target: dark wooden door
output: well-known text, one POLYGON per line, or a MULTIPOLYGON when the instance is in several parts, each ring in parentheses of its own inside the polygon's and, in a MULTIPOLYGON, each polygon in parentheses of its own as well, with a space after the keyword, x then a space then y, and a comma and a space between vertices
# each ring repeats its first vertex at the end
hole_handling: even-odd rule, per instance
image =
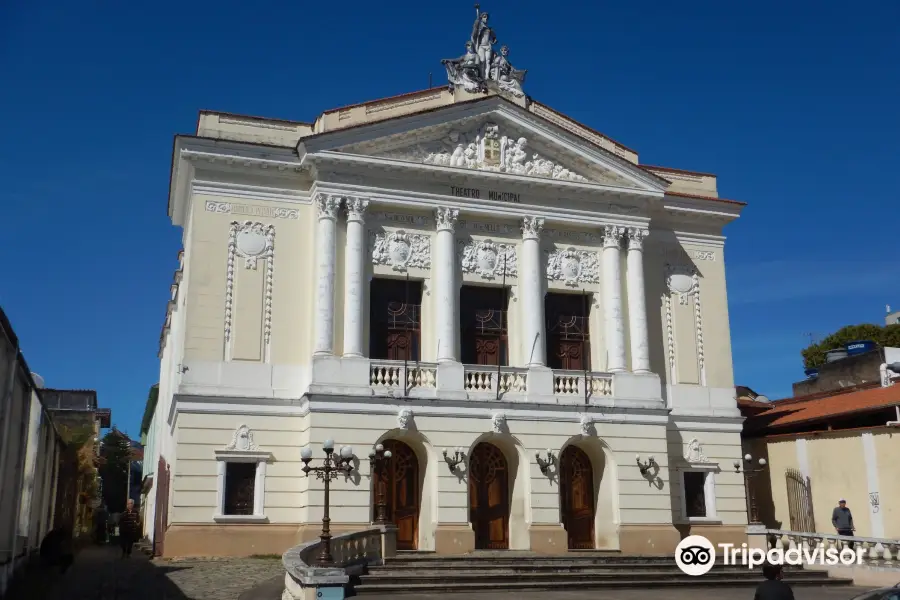
POLYGON ((476 349, 476 365, 496 365, 500 364, 501 356, 501 349, 502 341, 500 336, 482 335, 476 335, 475 339, 476 349))
POLYGON ((406 360, 415 360, 412 353, 413 346, 412 331, 406 330, 390 330, 387 335, 388 359, 401 361, 406 360))
POLYGON ((161 456, 158 462, 155 478, 156 492, 153 547, 153 556, 160 557, 164 555, 164 544, 168 521, 169 489, 171 472, 166 460, 161 456))
POLYGON ((595 512, 593 474, 592 465, 589 458, 581 449, 570 445, 563 452, 560 460, 561 470, 560 487, 563 525, 568 535, 568 548, 573 549, 594 549, 594 520, 595 512))
MULTIPOLYGON (((392 455, 383 468, 381 482, 384 488, 388 520, 397 526, 397 550, 417 550, 418 530, 418 521, 420 505, 420 494, 418 460, 412 449, 402 442, 395 440, 386 440, 383 444, 385 449, 390 451, 392 455)), ((377 502, 377 490, 373 501, 377 502)))
POLYGON ((475 448, 469 460, 469 492, 470 518, 475 534, 475 549, 509 549, 509 472, 507 462, 503 454, 495 445, 480 442, 475 448))
POLYGON ((586 344, 582 341, 569 341, 557 339, 555 344, 556 364, 559 364, 561 369, 576 370, 580 371, 585 369, 586 344))

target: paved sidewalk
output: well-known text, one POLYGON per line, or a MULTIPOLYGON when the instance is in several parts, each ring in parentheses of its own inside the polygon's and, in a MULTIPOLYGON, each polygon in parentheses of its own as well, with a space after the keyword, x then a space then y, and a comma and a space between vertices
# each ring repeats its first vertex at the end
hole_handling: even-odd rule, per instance
POLYGON ((128 559, 120 559, 120 550, 114 546, 91 546, 81 551, 77 556, 74 564, 64 576, 55 571, 37 571, 9 595, 7 600, 238 600, 242 593, 282 573, 281 560, 269 559, 150 560, 138 552, 128 559))

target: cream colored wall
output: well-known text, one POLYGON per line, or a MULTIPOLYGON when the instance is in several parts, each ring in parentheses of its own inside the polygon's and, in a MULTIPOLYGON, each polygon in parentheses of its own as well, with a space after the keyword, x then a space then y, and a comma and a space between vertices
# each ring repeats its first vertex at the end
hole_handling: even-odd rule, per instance
MULTIPOLYGON (((726 284, 724 250, 687 244, 683 244, 683 248, 692 259, 700 277, 700 295, 693 298, 693 307, 696 312, 699 297, 702 328, 702 345, 705 368, 706 385, 715 388, 734 388, 734 382, 730 328, 726 284), (714 260, 700 260, 695 257, 704 253, 712 253, 714 260)), ((698 349, 695 342, 695 354, 698 349)))
POLYGON ((309 124, 272 119, 207 112, 201 112, 198 122, 197 135, 204 137, 260 144, 265 144, 288 147, 294 147, 301 138, 313 134, 313 126, 309 124))
POLYGON ((714 175, 679 172, 674 172, 668 169, 660 169, 649 166, 644 166, 645 169, 671 182, 667 191, 678 192, 713 197, 718 197, 717 188, 717 179, 714 175))
MULTIPOLYGON (((839 499, 844 498, 852 512, 857 536, 873 537, 868 477, 861 430, 848 432, 830 432, 806 437, 806 449, 816 529, 821 533, 835 533, 831 523, 831 514, 839 499)), ((900 512, 896 508, 900 493, 894 458, 900 450, 900 443, 893 431, 873 431, 876 456, 881 518, 883 522, 885 538, 900 538, 900 512)), ((797 441, 794 437, 768 440, 769 471, 775 517, 783 529, 790 529, 790 517, 785 476, 786 468, 802 470, 797 451, 797 441)))
MULTIPOLYGON (((281 219, 224 214, 205 210, 207 201, 236 202, 231 198, 197 195, 193 199, 192 244, 184 259, 192 275, 187 291, 187 317, 184 359, 189 360, 220 361, 224 359, 224 327, 229 235, 232 222, 249 220, 275 226, 275 243, 272 315, 271 360, 272 364, 304 364, 310 360, 312 340, 310 329, 315 296, 311 291, 315 222, 315 212, 311 205, 298 204, 262 203, 240 200, 240 204, 294 209, 299 212, 299 219, 281 219)), ((233 359, 261 363, 266 260, 259 260, 256 270, 247 270, 239 256, 235 258, 234 269, 233 328, 233 359)), ((337 298, 343 295, 337 280, 337 298)))
POLYGON ((878 463, 879 497, 880 504, 879 509, 884 528, 884 537, 892 539, 900 539, 900 477, 898 477, 897 458, 900 454, 900 435, 893 429, 873 432, 875 451, 878 463))
POLYGON ((693 439, 700 441, 703 453, 709 463, 719 464, 718 471, 714 472, 717 517, 726 525, 743 525, 747 524, 746 505, 743 478, 734 471, 733 463, 742 456, 741 435, 735 432, 696 431, 681 430, 676 427, 670 427, 667 431, 667 441, 670 460, 670 479, 673 515, 676 520, 683 519, 681 508, 683 489, 680 466, 688 466, 684 460, 689 442, 693 439))
POLYGON ((264 512, 271 523, 293 523, 306 521, 303 491, 308 490, 309 480, 301 473, 300 448, 307 444, 309 419, 304 417, 183 413, 178 416, 177 439, 178 470, 174 475, 171 486, 172 494, 171 523, 211 523, 217 500, 217 463, 215 452, 229 444, 236 429, 245 424, 253 431, 254 441, 262 451, 269 451, 273 455, 266 472, 264 512))

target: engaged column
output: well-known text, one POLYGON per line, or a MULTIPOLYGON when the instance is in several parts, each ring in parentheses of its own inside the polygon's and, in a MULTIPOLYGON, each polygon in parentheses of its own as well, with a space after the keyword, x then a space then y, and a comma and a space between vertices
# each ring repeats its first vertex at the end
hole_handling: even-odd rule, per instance
POLYGON ((343 357, 363 357, 363 298, 364 294, 365 236, 364 216, 369 201, 359 198, 346 198, 347 224, 345 262, 345 281, 343 351, 343 357))
POLYGON ((544 219, 537 217, 525 217, 522 224, 522 262, 521 285, 524 338, 524 355, 527 367, 544 367, 546 363, 546 343, 545 334, 543 281, 541 268, 540 235, 544 225, 544 219))
POLYGON ((455 227, 459 214, 458 208, 438 207, 435 212, 437 228, 435 253, 436 259, 432 273, 436 295, 437 347, 436 355, 438 363, 460 361, 457 355, 458 337, 457 315, 458 311, 459 290, 456 281, 455 248, 455 227))
POLYGON ((317 289, 316 302, 315 345, 314 356, 333 355, 334 319, 335 238, 337 214, 340 206, 340 197, 326 194, 317 194, 315 201, 318 213, 316 258, 317 262, 317 289))
POLYGON ((650 373, 649 347, 643 265, 642 243, 649 231, 631 227, 628 232, 627 272, 626 274, 629 315, 629 326, 632 366, 633 373, 650 373))
POLYGON ((608 362, 607 371, 612 372, 626 371, 625 333, 622 312, 620 254, 620 245, 624 232, 624 228, 616 226, 606 226, 604 231, 603 246, 603 291, 606 341, 608 356, 608 362))

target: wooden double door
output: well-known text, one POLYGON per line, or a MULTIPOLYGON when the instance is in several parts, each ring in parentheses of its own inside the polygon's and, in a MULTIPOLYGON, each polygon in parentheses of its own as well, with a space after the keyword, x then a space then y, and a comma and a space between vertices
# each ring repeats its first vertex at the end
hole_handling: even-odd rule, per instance
MULTIPOLYGON (((418 460, 413 450, 406 444, 397 440, 387 440, 383 442, 384 449, 391 452, 391 458, 385 462, 380 474, 380 481, 376 482, 384 492, 387 516, 388 520, 397 526, 397 550, 417 550, 419 512, 420 508, 420 485, 418 460)), ((373 491, 373 503, 378 503, 379 488, 373 491)), ((373 506, 373 511, 377 511, 377 506, 373 506)))
POLYGON ((509 549, 509 469, 505 456, 495 445, 482 442, 475 447, 470 456, 468 470, 470 521, 474 529, 476 549, 509 549))
POLYGON ((575 446, 569 445, 562 453, 560 460, 560 481, 561 507, 563 525, 568 535, 568 549, 594 549, 595 499, 593 469, 590 459, 585 452, 575 446))

